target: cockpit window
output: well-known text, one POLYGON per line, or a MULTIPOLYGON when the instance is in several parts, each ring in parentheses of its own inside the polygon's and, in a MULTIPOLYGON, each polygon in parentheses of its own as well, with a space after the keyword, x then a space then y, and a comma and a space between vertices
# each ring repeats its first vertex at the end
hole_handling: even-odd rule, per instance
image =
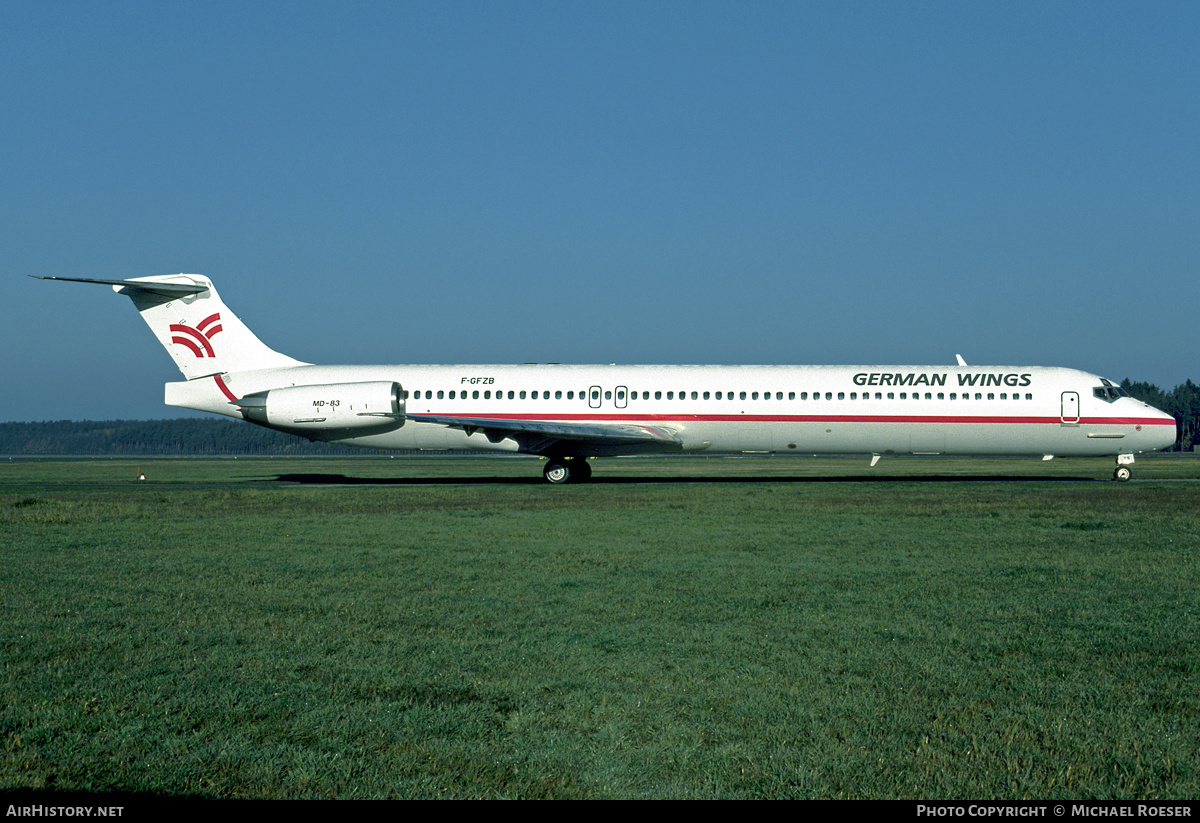
POLYGON ((1123 396, 1127 396, 1121 388, 1111 384, 1094 388, 1093 393, 1095 397, 1110 403, 1123 396))

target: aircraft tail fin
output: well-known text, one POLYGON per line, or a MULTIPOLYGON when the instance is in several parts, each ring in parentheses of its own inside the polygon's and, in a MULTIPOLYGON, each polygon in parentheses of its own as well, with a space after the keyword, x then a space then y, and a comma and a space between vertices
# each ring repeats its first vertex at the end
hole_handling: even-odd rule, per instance
POLYGON ((55 277, 38 278, 111 285, 116 292, 130 297, 144 320, 188 380, 231 372, 306 365, 266 346, 222 301, 211 281, 200 275, 180 274, 176 275, 119 280, 55 277))

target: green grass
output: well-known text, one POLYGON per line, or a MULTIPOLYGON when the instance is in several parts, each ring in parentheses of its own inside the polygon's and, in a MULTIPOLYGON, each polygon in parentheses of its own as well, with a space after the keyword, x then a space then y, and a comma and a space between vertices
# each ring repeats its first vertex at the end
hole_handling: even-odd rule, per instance
POLYGON ((862 460, 596 460, 593 485, 543 487, 538 462, 521 459, 16 461, 0 463, 0 584, 4 631, 0 648, 0 787, 243 797, 573 797, 1186 798, 1200 795, 1200 525, 1200 486, 1194 457, 1138 459, 1134 483, 1094 482, 1112 473, 1109 461, 886 460, 870 471, 862 460), (856 480, 882 470, 885 476, 972 476, 971 482, 806 482, 823 476, 856 480), (139 463, 150 480, 129 483, 139 463))

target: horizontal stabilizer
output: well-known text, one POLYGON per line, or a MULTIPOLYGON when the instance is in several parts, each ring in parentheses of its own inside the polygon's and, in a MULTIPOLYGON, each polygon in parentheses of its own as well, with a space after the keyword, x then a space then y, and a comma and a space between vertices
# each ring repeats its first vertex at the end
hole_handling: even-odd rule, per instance
POLYGON ((29 275, 38 279, 101 284, 117 287, 142 291, 172 299, 200 293, 207 290, 209 286, 203 285, 187 284, 172 282, 159 282, 143 280, 117 280, 40 276, 29 275))

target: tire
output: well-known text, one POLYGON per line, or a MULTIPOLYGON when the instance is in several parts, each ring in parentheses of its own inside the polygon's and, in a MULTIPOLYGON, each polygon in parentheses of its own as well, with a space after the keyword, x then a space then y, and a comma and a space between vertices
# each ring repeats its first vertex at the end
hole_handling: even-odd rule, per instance
POLYGON ((587 482, 591 477, 592 473, 590 465, 585 458, 577 457, 572 462, 572 482, 587 482))
POLYGON ((1122 465, 1116 468, 1114 472, 1114 480, 1121 482, 1127 482, 1132 477, 1132 471, 1128 466, 1122 465))
POLYGON ((570 481, 571 477, 571 471, 566 461, 552 460, 544 467, 544 476, 546 480, 552 484, 564 484, 570 481))

